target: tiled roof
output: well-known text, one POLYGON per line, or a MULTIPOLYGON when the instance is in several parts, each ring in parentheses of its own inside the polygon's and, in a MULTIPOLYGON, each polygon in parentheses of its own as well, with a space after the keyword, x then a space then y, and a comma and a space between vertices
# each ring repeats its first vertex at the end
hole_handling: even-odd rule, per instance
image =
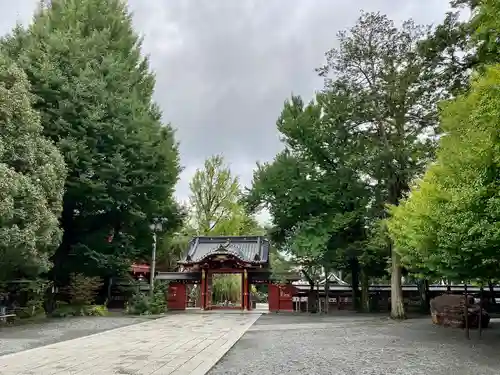
POLYGON ((230 254, 245 262, 263 264, 268 262, 269 252, 269 241, 261 236, 200 236, 192 239, 188 251, 180 263, 195 263, 199 262, 213 254, 213 255, 223 253, 230 254))

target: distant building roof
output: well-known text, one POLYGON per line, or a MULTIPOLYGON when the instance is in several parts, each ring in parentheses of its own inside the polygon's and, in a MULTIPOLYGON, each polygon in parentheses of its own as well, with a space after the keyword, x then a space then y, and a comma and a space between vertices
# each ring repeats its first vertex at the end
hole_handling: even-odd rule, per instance
POLYGON ((150 266, 146 264, 137 264, 133 263, 131 267, 131 271, 134 273, 148 273, 150 270, 150 266))
POLYGON ((201 236, 192 238, 187 252, 180 263, 198 263, 206 259, 212 255, 223 254, 229 254, 245 262, 259 264, 266 264, 269 260, 269 242, 264 236, 201 236))

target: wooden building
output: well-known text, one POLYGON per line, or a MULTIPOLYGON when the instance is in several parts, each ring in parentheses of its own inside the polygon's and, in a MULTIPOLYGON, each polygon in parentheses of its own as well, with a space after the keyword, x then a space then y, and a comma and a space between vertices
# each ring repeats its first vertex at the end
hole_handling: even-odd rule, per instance
POLYGON ((270 247, 268 239, 261 236, 225 236, 221 237, 207 236, 202 236, 193 238, 183 258, 179 263, 179 272, 159 272, 155 279, 169 281, 168 296, 168 310, 185 310, 189 299, 188 290, 199 290, 197 305, 203 310, 224 309, 235 309, 248 310, 252 309, 251 292, 251 285, 262 284, 268 284, 268 302, 270 311, 293 311, 293 301, 294 289, 291 283, 300 278, 297 277, 278 282, 271 277, 269 253, 270 247), (231 301, 215 304, 212 299, 214 278, 218 276, 231 274, 241 279, 241 297, 236 304, 231 301))

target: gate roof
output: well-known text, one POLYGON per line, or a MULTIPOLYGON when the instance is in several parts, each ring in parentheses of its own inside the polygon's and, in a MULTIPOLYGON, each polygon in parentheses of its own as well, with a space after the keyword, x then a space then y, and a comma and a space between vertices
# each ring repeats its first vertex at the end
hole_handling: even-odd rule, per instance
POLYGON ((221 255, 230 255, 246 263, 266 265, 269 260, 269 242, 264 236, 199 236, 192 239, 185 255, 179 263, 184 264, 193 264, 202 262, 212 256, 221 255))

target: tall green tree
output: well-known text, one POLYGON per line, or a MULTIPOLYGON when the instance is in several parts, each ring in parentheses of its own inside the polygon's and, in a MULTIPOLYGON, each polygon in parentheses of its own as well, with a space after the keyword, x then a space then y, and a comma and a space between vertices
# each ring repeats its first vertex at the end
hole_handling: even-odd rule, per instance
MULTIPOLYGON (((343 123, 344 152, 360 175, 368 184, 371 190, 370 215, 381 218, 386 216, 385 207, 387 203, 396 205, 408 190, 412 180, 422 172, 433 155, 437 130, 437 103, 448 96, 448 92, 441 89, 434 65, 419 54, 419 43, 428 36, 429 28, 417 25, 412 21, 405 21, 399 29, 386 16, 379 13, 363 13, 353 28, 339 33, 339 47, 326 52, 326 64, 317 71, 325 78, 323 99, 325 108, 329 108, 334 118, 343 123)), ((332 139, 338 137, 338 125, 325 122, 322 128, 313 127, 304 135, 317 149, 316 153, 327 155, 336 153, 332 148, 332 139)), ((392 251, 391 299, 392 303, 391 315, 395 318, 404 318, 405 314, 403 305, 401 283, 402 272, 398 252, 392 251)))
POLYGON ((62 199, 66 170, 62 156, 50 140, 43 137, 39 114, 32 108, 33 99, 31 95, 29 82, 25 74, 15 63, 4 56, 0 56, 0 281, 21 277, 36 277, 50 268, 50 258, 62 238, 58 220, 62 207, 62 199))
POLYGON ((500 112, 500 64, 486 69, 484 75, 474 79, 468 94, 459 96, 443 108, 442 122, 444 135, 440 140, 436 162, 430 166, 424 176, 413 189, 409 197, 398 207, 392 207, 393 215, 389 222, 390 233, 405 262, 425 274, 443 277, 455 281, 479 280, 485 282, 495 278, 497 273, 497 265, 500 260, 500 230, 499 221, 500 215, 499 174, 500 146, 498 116, 500 112))
POLYGON ((84 272, 88 274, 111 275, 125 270, 133 260, 149 253, 151 238, 148 226, 154 218, 164 218, 166 226, 176 226, 180 219, 177 206, 171 197, 180 172, 178 151, 172 128, 161 123, 161 113, 152 98, 155 81, 147 60, 141 56, 141 40, 133 29, 131 16, 124 2, 119 0, 55 0, 42 4, 28 29, 17 28, 2 43, 2 50, 16 60, 28 76, 35 98, 34 108, 40 112, 44 134, 55 143, 63 155, 69 171, 66 182, 61 224, 64 235, 54 257, 54 276, 63 283, 70 272, 84 272))
POLYGON ((245 225, 250 225, 239 204, 239 200, 241 196, 241 189, 238 177, 233 175, 229 167, 221 155, 216 155, 207 159, 204 164, 204 168, 196 171, 190 184, 191 194, 189 199, 191 214, 190 221, 196 232, 201 235, 213 234, 228 235, 233 231, 236 236, 246 229, 245 225))
POLYGON ((442 23, 437 26, 429 36, 420 43, 420 54, 439 71, 441 87, 456 94, 468 89, 470 81, 470 75, 473 70, 482 70, 486 65, 500 62, 500 48, 498 43, 499 33, 498 19, 497 15, 500 10, 500 2, 496 0, 454 0, 450 2, 453 11, 448 12, 442 23), (464 11, 470 13, 470 17, 464 19, 464 11))
POLYGON ((176 271, 178 267, 178 263, 185 254, 189 247, 189 243, 193 237, 187 232, 183 230, 175 233, 165 233, 159 242, 157 254, 157 269, 164 271, 176 271))
MULTIPOLYGON (((311 311, 315 309, 314 279, 310 270, 324 270, 327 275, 332 270, 349 266, 357 272, 358 262, 356 245, 363 237, 363 218, 366 210, 367 198, 365 186, 345 156, 342 144, 346 138, 336 135, 329 139, 331 143, 336 143, 337 147, 333 147, 326 153, 315 144, 313 139, 308 136, 309 132, 320 131, 329 123, 341 124, 334 113, 324 106, 323 96, 319 95, 316 102, 305 105, 300 97, 294 97, 286 103, 277 124, 285 145, 285 151, 277 155, 273 162, 259 165, 255 172, 252 186, 246 198, 250 208, 266 207, 271 214, 274 228, 272 235, 276 244, 288 252, 301 267, 310 283, 311 291, 310 295, 311 311)), ((357 293, 357 280, 355 276, 353 290, 357 293)))

